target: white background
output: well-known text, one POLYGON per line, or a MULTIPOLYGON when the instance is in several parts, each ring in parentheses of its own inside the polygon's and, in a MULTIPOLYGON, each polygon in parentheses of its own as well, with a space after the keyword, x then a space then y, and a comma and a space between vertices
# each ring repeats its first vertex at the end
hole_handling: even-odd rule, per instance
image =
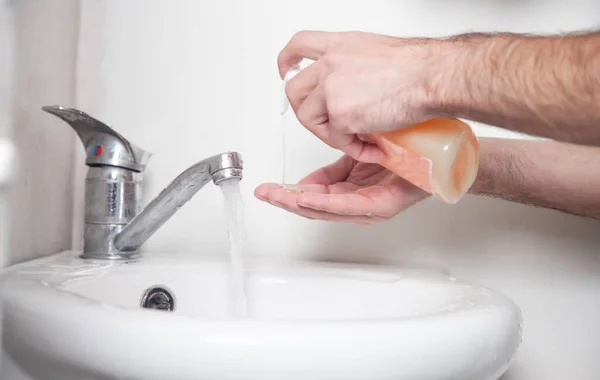
MULTIPOLYGON (((513 298, 525 313, 524 344, 504 380, 531 380, 596 379, 600 374, 600 228, 599 222, 493 199, 469 197, 452 207, 431 199, 403 213, 389 223, 368 228, 308 221, 261 203, 252 197, 254 187, 264 181, 280 181, 281 157, 279 116, 277 112, 280 83, 276 68, 276 54, 295 31, 303 29, 360 30, 403 36, 439 36, 471 31, 504 31, 549 33, 595 27, 600 24, 600 4, 596 1, 473 0, 265 1, 224 0, 216 1, 57 1, 52 4, 22 0, 18 6, 25 15, 38 17, 20 33, 30 39, 16 51, 30 82, 18 86, 17 91, 29 91, 16 115, 17 142, 30 150, 21 154, 44 154, 45 160, 26 159, 19 188, 28 191, 24 181, 38 183, 38 189, 17 198, 16 206, 33 216, 35 209, 54 207, 55 212, 16 221, 17 239, 10 257, 12 262, 36 255, 69 247, 72 233, 59 230, 53 222, 74 220, 73 242, 80 247, 84 167, 81 149, 66 126, 42 116, 35 110, 47 103, 65 103, 79 108, 110 124, 137 145, 154 153, 146 174, 146 201, 155 196, 170 180, 195 161, 228 150, 239 150, 245 158, 245 178, 242 184, 247 210, 249 249, 253 255, 423 265, 446 268, 454 274, 499 290, 513 298), (41 67, 52 65, 55 76, 50 77, 41 67), (56 128, 51 136, 44 135, 43 128, 56 128), (55 143, 31 145, 42 138, 55 143), (65 188, 57 188, 54 182, 69 183, 65 188), (58 179, 44 174, 53 169, 58 179), (53 166, 51 157, 61 163, 53 166)), ((227 245, 220 192, 213 186, 207 186, 148 242, 144 249, 226 255, 227 245)), ((288 145, 292 179, 297 179, 339 156, 296 124, 290 127, 288 145)), ((504 132, 476 126, 478 134, 512 136, 504 132)))

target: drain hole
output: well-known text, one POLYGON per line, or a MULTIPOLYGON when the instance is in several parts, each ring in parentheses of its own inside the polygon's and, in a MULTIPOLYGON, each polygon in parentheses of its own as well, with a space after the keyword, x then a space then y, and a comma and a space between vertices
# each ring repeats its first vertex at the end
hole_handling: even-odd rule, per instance
POLYGON ((144 294, 141 301, 141 306, 144 308, 160 310, 167 311, 173 311, 175 306, 175 302, 173 297, 170 291, 163 287, 155 286, 148 289, 144 294))

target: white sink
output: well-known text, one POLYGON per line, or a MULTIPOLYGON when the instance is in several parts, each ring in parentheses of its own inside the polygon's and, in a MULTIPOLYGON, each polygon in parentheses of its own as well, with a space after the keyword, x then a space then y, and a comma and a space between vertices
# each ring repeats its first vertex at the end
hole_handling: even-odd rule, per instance
POLYGON ((11 360, 34 379, 53 380, 96 379, 179 380, 254 379, 377 380, 381 379, 400 380, 496 380, 505 372, 521 341, 521 313, 509 299, 487 289, 466 284, 439 272, 374 266, 304 263, 287 264, 249 263, 248 273, 249 319, 228 318, 231 305, 229 268, 227 264, 183 255, 147 255, 138 262, 81 261, 76 253, 68 252, 9 268, 0 279, 0 287, 4 308, 4 347, 11 360), (144 309, 139 306, 144 292, 155 285, 164 286, 176 298, 173 312, 144 309))

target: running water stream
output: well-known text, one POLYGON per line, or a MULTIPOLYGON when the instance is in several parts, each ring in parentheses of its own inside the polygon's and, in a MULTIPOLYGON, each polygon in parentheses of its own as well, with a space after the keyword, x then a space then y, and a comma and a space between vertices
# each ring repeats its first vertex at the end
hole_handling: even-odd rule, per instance
MULTIPOLYGON (((240 190, 239 181, 233 179, 223 181, 219 183, 224 199, 224 211, 227 224, 230 247, 231 276, 232 292, 232 317, 237 318, 243 318, 247 316, 247 311, 248 303, 245 284, 244 255, 246 247, 246 240, 245 219, 244 210, 245 208, 240 190)), ((287 74, 284 79, 281 94, 281 106, 280 113, 282 141, 282 186, 294 191, 293 186, 288 186, 286 175, 287 170, 286 135, 285 115, 289 107, 289 103, 285 91, 285 84, 300 71, 299 67, 295 65, 287 74)))
POLYGON ((246 317, 247 311, 247 299, 245 283, 244 256, 246 247, 245 208, 240 190, 239 180, 232 179, 220 182, 219 185, 222 191, 224 200, 224 211, 227 225, 230 248, 231 278, 232 290, 232 312, 231 314, 233 318, 242 318, 246 317))

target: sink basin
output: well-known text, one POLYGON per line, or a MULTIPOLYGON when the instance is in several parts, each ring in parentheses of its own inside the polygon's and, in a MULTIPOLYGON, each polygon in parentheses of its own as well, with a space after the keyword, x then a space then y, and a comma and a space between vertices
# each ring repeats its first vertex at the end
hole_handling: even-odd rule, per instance
POLYGON ((506 370, 521 341, 521 312, 509 299, 488 289, 464 283, 438 271, 345 264, 252 262, 248 264, 247 291, 249 301, 248 318, 231 318, 232 303, 229 264, 196 256, 148 254, 138 261, 116 262, 81 260, 74 251, 59 254, 9 268, 0 278, 0 289, 4 310, 4 350, 14 364, 34 379, 55 380, 87 379, 190 380, 236 379, 399 380, 459 379, 464 380, 496 380, 506 370), (141 308, 142 297, 152 287, 163 287, 174 299, 173 311, 141 308))

